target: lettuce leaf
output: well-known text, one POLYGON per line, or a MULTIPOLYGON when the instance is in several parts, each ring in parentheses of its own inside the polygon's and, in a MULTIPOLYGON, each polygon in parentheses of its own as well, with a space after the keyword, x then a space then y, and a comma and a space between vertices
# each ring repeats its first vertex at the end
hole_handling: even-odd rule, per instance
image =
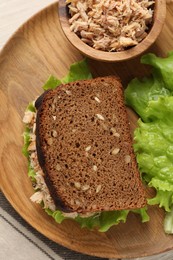
POLYGON ((165 87, 164 83, 158 79, 154 74, 152 77, 148 78, 144 78, 140 80, 136 78, 131 81, 125 91, 125 103, 129 106, 133 108, 133 109, 143 120, 145 122, 149 121, 148 115, 146 114, 146 110, 149 102, 153 100, 157 100, 160 96, 170 96, 171 92, 167 89, 165 87))
MULTIPOLYGON (((95 228, 96 228, 101 232, 106 232, 111 226, 119 224, 121 222, 126 222, 127 216, 129 212, 129 210, 124 210, 120 211, 116 211, 108 212, 110 211, 105 212, 97 213, 92 216, 88 217, 80 217, 79 215, 73 219, 79 223, 81 228, 86 228, 90 230, 92 230, 95 228)), ((63 220, 67 219, 71 219, 72 218, 64 217, 62 213, 62 212, 58 210, 54 211, 54 212, 49 209, 45 209, 46 212, 55 219, 56 222, 60 224, 63 220)), ((145 213, 147 214, 145 210, 144 208, 145 213)), ((136 212, 134 213, 138 213, 140 212, 136 212)))
POLYGON ((57 79, 55 76, 51 75, 49 77, 45 84, 44 84, 43 88, 44 90, 53 89, 59 86, 59 85, 71 82, 78 80, 92 79, 92 75, 89 69, 86 58, 82 60, 78 62, 74 63, 71 65, 68 73, 65 77, 61 79, 57 79))
MULTIPOLYGON (((166 212, 170 212, 173 208, 173 72, 173 52, 170 52, 167 58, 161 58, 157 57, 153 54, 144 55, 141 59, 141 63, 149 64, 153 66, 151 77, 145 78, 142 80, 135 79, 130 82, 125 92, 125 96, 126 104, 133 108, 139 115, 141 117, 138 121, 138 126, 134 133, 134 149, 137 156, 137 160, 143 179, 147 182, 149 186, 155 188, 156 194, 154 198, 148 200, 148 204, 153 205, 157 204, 165 209, 166 212)), ((173 213, 168 213, 164 221, 165 232, 172 232, 173 231, 167 223, 173 223, 173 213)))
POLYGON ((165 88, 171 91, 172 93, 173 89, 173 75, 172 71, 173 65, 173 51, 169 52, 167 57, 165 58, 158 57, 155 55, 151 53, 145 55, 141 58, 141 62, 144 64, 152 65, 153 71, 152 69, 152 74, 156 77, 157 77, 159 81, 164 83, 165 84, 165 88))
POLYGON ((23 134, 24 144, 22 150, 23 155, 27 157, 28 159, 29 156, 28 147, 30 143, 30 137, 29 132, 30 134, 30 130, 26 125, 25 130, 23 134))
POLYGON ((147 207, 143 207, 145 208, 137 209, 132 210, 132 212, 133 212, 140 215, 141 217, 142 224, 143 223, 148 222, 150 220, 149 216, 147 212, 147 207))
MULTIPOLYGON (((91 230, 97 228, 101 232, 106 232, 111 226, 119 224, 121 222, 125 223, 129 212, 129 210, 122 210, 120 211, 110 211, 97 213, 90 217, 81 217, 79 214, 74 220, 83 228, 87 228, 91 230)), ((88 79, 92 78, 92 76, 87 63, 87 59, 75 63, 70 66, 69 74, 62 79, 57 79, 55 76, 51 75, 46 82, 43 87, 44 91, 45 90, 53 89, 62 84, 78 80, 84 79, 88 79)), ((56 222, 60 224, 66 219, 70 219, 72 218, 65 217, 61 211, 57 210, 53 211, 47 208, 45 208, 46 213, 54 218, 56 222)), ((26 127, 24 135, 24 143, 23 152, 25 156, 29 158, 27 149, 30 143, 29 136, 29 128, 26 127)), ((149 217, 147 213, 147 207, 142 209, 135 210, 131 211, 140 215, 141 215, 142 222, 148 221, 149 217)), ((32 181, 36 181, 34 179, 35 173, 29 162, 28 173, 29 177, 31 177, 32 181)), ((34 108, 31 102, 27 108, 31 111, 35 111, 35 106, 34 108)), ((44 205, 43 206, 44 209, 44 205)))
POLYGON ((173 234, 173 207, 172 207, 170 212, 166 214, 166 216, 164 220, 164 229, 167 234, 173 234))
POLYGON ((58 86, 62 84, 62 81, 56 78, 55 76, 51 75, 50 75, 48 79, 43 86, 43 88, 45 91, 50 89, 54 89, 58 86))
MULTIPOLYGON (((141 216, 141 219, 142 223, 149 221, 149 217, 147 213, 147 207, 144 207, 146 208, 132 210, 108 211, 97 213, 92 216, 88 217, 82 217, 78 215, 78 216, 73 219, 79 224, 81 228, 86 228, 90 230, 94 230, 95 228, 100 232, 105 232, 109 230, 109 228, 115 225, 118 225, 120 222, 125 223, 127 219, 129 212, 132 212, 137 214, 141 216)), ((72 218, 64 217, 62 213, 62 212, 58 210, 54 211, 54 212, 49 209, 45 209, 48 215, 52 216, 55 220, 59 224, 66 219, 70 219, 72 218)))
POLYGON ((91 79, 92 77, 92 75, 89 68, 87 61, 87 59, 86 58, 81 61, 74 63, 70 66, 69 72, 62 80, 61 79, 62 83, 67 83, 72 82, 78 80, 82 80, 91 79))
POLYGON ((121 222, 126 222, 127 216, 129 212, 128 210, 122 210, 120 211, 111 211, 113 212, 105 211, 94 215, 94 216, 86 218, 78 217, 75 219, 83 228, 86 227, 92 230, 92 229, 97 228, 101 232, 106 232, 111 226, 119 224, 121 222))
POLYGON ((171 210, 171 209, 173 202, 173 191, 161 190, 156 187, 162 187, 161 186, 161 182, 159 183, 159 181, 160 180, 154 179, 157 181, 157 185, 158 183, 160 184, 156 186, 151 183, 150 185, 153 187, 155 187, 157 191, 156 196, 148 201, 148 202, 150 205, 154 205, 158 204, 160 206, 158 207, 162 207, 164 208, 166 212, 170 212, 171 210))
POLYGON ((36 112, 36 109, 33 103, 34 102, 30 102, 27 107, 26 110, 28 110, 32 112, 36 112))
POLYGON ((119 224, 121 222, 125 223, 127 218, 127 216, 129 212, 129 210, 119 210, 121 211, 104 212, 101 213, 100 218, 100 226, 99 231, 102 232, 106 232, 111 226, 119 224))
MULTIPOLYGON (((24 155, 25 156, 28 158, 29 156, 28 147, 30 143, 30 130, 28 126, 26 124, 25 129, 25 130, 23 134, 24 142, 23 149, 22 147, 22 152, 24 155)), ((30 102, 27 107, 26 110, 26 111, 30 110, 28 111, 35 112, 36 110, 36 109, 33 103, 34 102, 30 102)))

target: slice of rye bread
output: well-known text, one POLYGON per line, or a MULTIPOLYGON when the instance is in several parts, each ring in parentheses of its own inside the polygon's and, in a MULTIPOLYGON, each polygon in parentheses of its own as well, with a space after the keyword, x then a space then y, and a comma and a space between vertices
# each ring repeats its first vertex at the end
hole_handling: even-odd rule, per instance
POLYGON ((141 180, 132 146, 132 141, 127 114, 123 99, 123 90, 119 79, 110 75, 109 77, 102 77, 89 80, 78 81, 57 87, 56 89, 45 92, 36 102, 37 113, 36 128, 36 144, 39 162, 45 175, 45 180, 51 195, 57 207, 66 212, 74 212, 83 213, 101 211, 107 211, 127 209, 140 208, 146 205, 145 192, 141 180))

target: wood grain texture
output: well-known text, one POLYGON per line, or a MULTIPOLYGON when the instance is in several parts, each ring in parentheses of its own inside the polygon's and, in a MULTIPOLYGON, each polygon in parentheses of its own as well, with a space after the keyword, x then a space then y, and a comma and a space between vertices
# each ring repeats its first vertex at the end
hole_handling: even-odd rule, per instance
POLYGON ((102 61, 113 62, 122 61, 130 59, 135 57, 141 54, 145 51, 154 43, 161 31, 163 27, 165 19, 166 13, 166 4, 165 0, 156 0, 155 3, 154 9, 153 24, 151 29, 147 37, 134 47, 130 48, 127 50, 119 52, 109 52, 98 50, 95 49, 86 44, 82 41, 80 39, 75 33, 71 31, 69 23, 69 13, 66 4, 65 0, 59 0, 59 13, 61 25, 64 32, 66 36, 70 43, 74 46, 82 53, 90 58, 91 58, 102 61))
MULTIPOLYGON (((106 233, 91 232, 85 229, 81 230, 77 224, 72 221, 65 221, 60 225, 56 224, 52 218, 48 216, 39 206, 31 202, 29 198, 33 193, 33 189, 30 181, 27 175, 27 162, 21 152, 23 142, 22 135, 24 128, 22 121, 25 109, 28 103, 42 93, 42 85, 51 73, 60 78, 66 74, 71 63, 82 58, 81 54, 67 41, 61 30, 58 18, 58 5, 55 4, 42 11, 21 27, 5 46, 0 55, 0 102, 1 106, 0 121, 0 182, 1 188, 7 198, 20 215, 35 228, 49 238, 56 242, 74 250, 84 253, 101 257, 118 258, 131 258, 157 254, 173 248, 173 236, 165 235, 163 229, 163 222, 164 212, 156 207, 150 207, 149 212, 151 219, 149 223, 141 224, 139 217, 131 213, 126 224, 121 224, 112 228, 106 233)), ((90 60, 90 64, 91 70, 94 76, 100 76, 113 74, 117 73, 122 79, 124 86, 135 76, 142 76, 148 73, 147 66, 140 65, 139 58, 121 63, 107 64, 94 60, 90 60)), ((149 51, 163 56, 173 48, 173 5, 170 4, 167 10, 166 22, 162 32, 157 41, 149 51)), ((132 130, 136 127, 136 115, 128 108, 129 118, 131 122, 132 130)))

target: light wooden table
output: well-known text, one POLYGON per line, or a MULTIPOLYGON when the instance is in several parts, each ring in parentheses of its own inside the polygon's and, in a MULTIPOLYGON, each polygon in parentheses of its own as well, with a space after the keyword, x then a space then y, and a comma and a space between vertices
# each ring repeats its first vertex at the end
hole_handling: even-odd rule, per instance
MULTIPOLYGON (((11 35, 16 31, 18 27, 22 24, 34 14, 43 8, 52 3, 56 1, 54 0, 31 0, 27 1, 21 0, 0 0, 0 50, 1 50, 11 35)), ((159 259, 164 260, 173 260, 173 253, 172 251, 160 255, 148 257, 141 258, 137 258, 134 260, 155 260, 159 259)))

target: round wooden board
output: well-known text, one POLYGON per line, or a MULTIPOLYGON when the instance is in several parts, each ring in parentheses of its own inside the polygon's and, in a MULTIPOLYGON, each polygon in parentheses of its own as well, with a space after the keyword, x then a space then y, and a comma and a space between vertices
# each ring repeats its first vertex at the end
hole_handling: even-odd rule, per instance
MULTIPOLYGON (((69 43, 64 36, 60 28, 58 17, 58 4, 56 3, 45 9, 32 18, 21 27, 10 39, 1 53, 0 58, 0 102, 1 106, 0 121, 0 182, 1 188, 8 200, 21 216, 36 229, 50 239, 64 246, 77 251, 91 255, 110 258, 130 258, 156 254, 173 248, 173 236, 165 235, 163 229, 163 222, 164 212, 156 207, 149 208, 149 212, 151 220, 148 223, 142 224, 138 216, 131 214, 126 224, 121 224, 112 228, 107 233, 92 232, 85 229, 80 229, 79 225, 71 221, 65 221, 60 225, 55 223, 53 219, 46 214, 39 206, 31 202, 29 198, 33 193, 33 189, 30 181, 27 175, 27 162, 21 152, 23 142, 22 133, 24 129, 22 121, 25 109, 29 101, 33 100, 37 96, 42 93, 42 85, 51 73, 60 78, 66 74, 71 63, 81 59, 82 57, 69 43)), ((90 60, 90 64, 91 70, 94 76, 108 75, 117 73, 122 79, 124 86, 134 77, 146 75, 148 72, 147 67, 140 65, 139 58, 126 62, 114 64, 107 64, 90 60)), ((173 6, 169 5, 167 12, 167 17, 165 26, 159 38, 153 47, 149 51, 161 55, 166 55, 167 51, 173 49, 173 6)), ((132 131, 136 124, 136 117, 132 111, 128 110, 129 116, 131 123, 132 131)))

